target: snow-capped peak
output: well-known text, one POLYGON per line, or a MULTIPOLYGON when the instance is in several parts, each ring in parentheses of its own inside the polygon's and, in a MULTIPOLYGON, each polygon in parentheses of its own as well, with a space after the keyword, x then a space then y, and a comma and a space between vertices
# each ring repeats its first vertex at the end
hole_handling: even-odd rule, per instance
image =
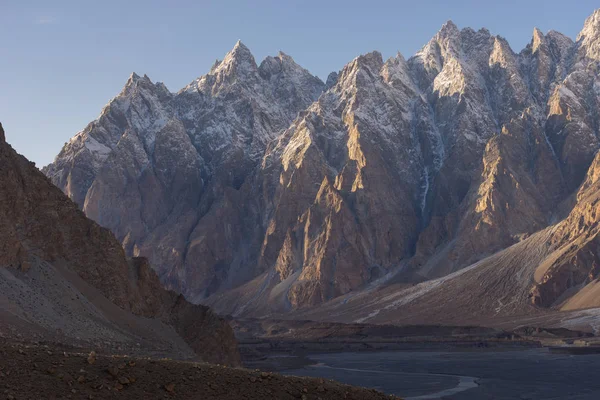
POLYGON ((140 79, 140 77, 136 72, 132 72, 129 77, 128 81, 135 82, 140 79))
POLYGON ((143 77, 142 77, 135 72, 132 72, 126 82, 124 86, 124 90, 129 87, 132 87, 142 80, 149 80, 149 79, 145 73, 143 77))
POLYGON ((128 88, 134 87, 138 85, 143 83, 146 84, 154 85, 148 76, 145 74, 142 76, 138 75, 136 72, 132 72, 127 81, 124 87, 124 91, 128 88))
POLYGON ((277 74, 283 70, 287 70, 306 71, 296 63, 292 57, 288 55, 281 51, 279 51, 276 57, 271 56, 267 56, 260 64, 259 69, 262 75, 268 77, 274 74, 277 74))
POLYGON ((577 41, 580 47, 581 55, 593 60, 600 60, 600 8, 586 19, 583 28, 577 37, 577 41))
POLYGON ((232 50, 228 52, 224 58, 212 72, 216 75, 221 74, 231 75, 229 74, 241 75, 254 72, 257 68, 255 60, 250 50, 239 40, 238 40, 232 50))
POLYGON ((600 33, 600 9, 596 9, 586 20, 584 26, 582 30, 579 34, 577 38, 578 41, 583 39, 593 37, 597 37, 600 33))
POLYGON ((247 46, 242 43, 240 39, 238 39, 235 44, 232 50, 232 52, 239 51, 237 50, 250 52, 247 46))
POLYGON ((149 77, 145 74, 140 77, 136 72, 132 72, 120 93, 106 105, 108 106, 112 103, 119 99, 123 100, 131 97, 135 93, 142 89, 164 100, 171 96, 170 92, 162 82, 153 83, 149 77))
POLYGON ((422 64, 427 71, 436 71, 435 73, 439 72, 443 65, 443 59, 450 53, 459 53, 461 32, 457 26, 450 20, 447 20, 433 38, 412 57, 413 62, 422 64))
POLYGON ((312 76, 309 71, 297 64, 292 57, 281 51, 279 51, 276 57, 268 56, 261 62, 259 69, 260 75, 264 78, 269 79, 273 76, 282 72, 291 79, 303 79, 309 76, 315 79, 319 79, 312 76))
POLYGON ((337 78, 336 87, 344 91, 353 91, 357 86, 361 86, 359 77, 363 75, 365 76, 369 75, 374 76, 380 74, 380 71, 383 66, 383 61, 381 53, 374 51, 369 53, 359 56, 354 59, 344 67, 337 78), (368 71, 367 75, 364 74, 365 70, 368 71))
POLYGON ((451 36, 455 36, 460 34, 460 30, 459 29, 453 21, 449 20, 448 19, 442 26, 436 35, 436 37, 442 38, 446 38, 451 36))
POLYGON ((202 76, 183 89, 183 91, 197 91, 215 94, 239 81, 244 82, 253 81, 257 74, 258 68, 254 58, 250 51, 242 42, 238 40, 235 45, 225 56, 222 61, 216 60, 208 74, 202 76))
POLYGON ((378 51, 372 51, 372 52, 365 54, 355 58, 353 62, 349 64, 354 64, 358 67, 367 67, 373 72, 378 72, 383 65, 383 61, 382 54, 378 51))
POLYGON ((385 81, 393 86, 401 85, 405 88, 413 92, 417 92, 418 90, 412 79, 407 62, 399 51, 396 56, 388 59, 385 63, 381 71, 381 75, 385 81))
POLYGON ((279 51, 276 57, 283 61, 284 60, 290 61, 295 63, 295 62, 292 57, 288 55, 282 51, 279 51))

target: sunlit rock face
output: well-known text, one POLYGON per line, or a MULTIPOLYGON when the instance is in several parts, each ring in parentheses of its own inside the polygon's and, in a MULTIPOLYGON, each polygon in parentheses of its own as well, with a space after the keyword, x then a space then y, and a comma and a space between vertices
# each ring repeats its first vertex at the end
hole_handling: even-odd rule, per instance
POLYGON ((176 94, 134 74, 124 89, 87 128, 72 139, 44 172, 94 219, 114 231, 129 254, 148 256, 163 281, 192 299, 210 304, 220 311, 240 315, 260 315, 314 306, 345 294, 390 281, 412 283, 449 274, 517 242, 563 218, 570 210, 569 198, 581 184, 600 144, 599 140, 598 11, 591 16, 575 42, 559 33, 534 30, 530 45, 516 54, 504 39, 485 30, 460 29, 450 21, 414 56, 407 61, 399 54, 385 61, 377 51, 357 57, 323 83, 282 53, 257 64, 249 50, 240 43, 207 73, 176 94))

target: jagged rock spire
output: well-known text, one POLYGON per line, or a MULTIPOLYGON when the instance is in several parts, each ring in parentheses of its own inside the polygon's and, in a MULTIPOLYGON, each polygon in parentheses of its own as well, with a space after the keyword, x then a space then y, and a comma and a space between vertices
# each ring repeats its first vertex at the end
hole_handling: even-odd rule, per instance
POLYGON ((600 35, 600 9, 597 9, 587 18, 582 29, 577 38, 577 40, 585 39, 589 39, 591 37, 596 37, 600 35))
POLYGON ((532 51, 535 52, 545 43, 545 39, 544 35, 541 30, 536 27, 533 31, 532 40, 532 51))
POLYGON ((221 67, 221 68, 228 65, 238 65, 242 63, 247 62, 256 67, 256 63, 254 58, 251 52, 248 47, 243 44, 239 39, 232 49, 226 55, 223 60, 220 64, 218 68, 221 67))
POLYGON ((332 87, 337 83, 338 79, 338 72, 336 72, 334 71, 329 74, 326 81, 326 89, 328 89, 332 87))
POLYGON ((586 19, 583 28, 577 37, 577 41, 579 45, 580 56, 593 60, 600 60, 600 8, 586 19))
POLYGON ((257 71, 258 67, 254 58, 250 50, 239 40, 238 40, 232 49, 228 52, 220 63, 214 65, 210 72, 211 75, 219 76, 218 82, 232 81, 238 78, 253 76, 257 71))
POLYGON ((460 33, 460 31, 454 22, 450 20, 447 20, 442 26, 439 31, 437 35, 439 36, 446 37, 455 35, 459 33, 460 33))

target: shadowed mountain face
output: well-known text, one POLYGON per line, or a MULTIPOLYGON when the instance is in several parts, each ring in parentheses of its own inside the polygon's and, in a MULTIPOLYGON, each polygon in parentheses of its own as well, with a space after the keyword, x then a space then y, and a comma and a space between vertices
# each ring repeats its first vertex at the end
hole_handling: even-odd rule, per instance
POLYGON ((205 307, 190 304, 181 296, 163 289, 156 275, 144 258, 127 259, 122 247, 111 232, 88 219, 82 211, 44 176, 34 165, 18 154, 5 142, 4 132, 0 124, 0 237, 0 330, 23 326, 28 330, 47 333, 69 343, 79 339, 95 345, 109 341, 115 346, 126 345, 137 340, 144 343, 149 351, 175 351, 186 357, 193 357, 195 351, 203 360, 231 364, 239 364, 239 356, 231 327, 205 307))
POLYGON ((299 66, 286 54, 267 58, 258 66, 249 50, 238 42, 222 61, 217 62, 208 74, 194 81, 176 94, 172 94, 161 84, 153 84, 148 77, 131 76, 122 92, 105 107, 100 117, 72 139, 45 173, 93 219, 112 230, 130 255, 143 255, 149 258, 164 282, 192 298, 203 298, 223 288, 235 286, 254 276, 256 272, 247 267, 256 257, 262 226, 257 221, 259 210, 244 209, 241 201, 241 187, 261 160, 267 143, 288 126, 299 111, 309 106, 323 90, 324 84, 299 66))
MULTIPOLYGON (((589 169, 600 144, 600 9, 588 18, 575 42, 559 33, 534 31, 531 43, 517 55, 504 39, 485 30, 459 29, 450 21, 414 56, 406 61, 400 54, 385 61, 377 51, 358 57, 322 83, 282 53, 257 65, 248 49, 239 42, 211 71, 175 94, 145 77, 132 76, 121 93, 107 105, 98 119, 76 135, 44 172, 94 220, 113 231, 129 254, 149 257, 162 281, 195 301, 212 305, 220 312, 238 315, 261 315, 299 310, 391 283, 400 287, 443 276, 470 276, 461 270, 512 245, 524 249, 550 227, 571 212, 569 218, 552 228, 553 251, 571 241, 568 229, 592 186, 589 169)), ((526 308, 554 307, 572 297, 565 307, 581 307, 588 303, 578 294, 582 284, 597 276, 590 257, 580 254, 578 267, 565 267, 562 258, 542 273, 537 267, 534 280, 511 261, 521 276, 512 291, 524 294, 526 308)))

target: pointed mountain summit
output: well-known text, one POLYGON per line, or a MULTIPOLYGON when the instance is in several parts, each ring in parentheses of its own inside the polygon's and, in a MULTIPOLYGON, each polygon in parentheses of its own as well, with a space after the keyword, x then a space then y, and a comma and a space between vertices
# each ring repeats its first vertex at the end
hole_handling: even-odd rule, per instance
POLYGON ((435 36, 435 37, 442 38, 447 38, 456 36, 460 34, 460 30, 457 26, 452 20, 448 20, 442 25, 440 29, 435 36))
MULTIPOLYGON (((134 72, 132 72, 125 84, 120 94, 121 95, 129 96, 134 88, 141 87, 154 92, 160 96, 168 96, 170 93, 166 87, 162 82, 157 82, 155 83, 145 74, 141 76, 134 72)), ((114 101, 114 99, 110 101, 114 101)))
MULTIPOLYGON (((276 56, 268 56, 260 63, 259 70, 262 76, 268 79, 272 76, 283 72, 289 74, 298 76, 313 77, 308 70, 302 67, 289 55, 281 51, 280 50, 276 56)), ((314 77, 315 79, 319 78, 314 77)))
POLYGON ((294 61, 293 58, 284 52, 280 50, 278 52, 276 57, 282 59, 282 60, 285 59, 289 60, 294 61))
POLYGON ((436 45, 446 48, 448 46, 448 42, 452 42, 460 38, 461 31, 453 21, 449 20, 444 23, 436 33, 429 41, 417 54, 417 55, 426 49, 436 45))
POLYGON ((597 9, 585 20, 584 25, 577 37, 577 41, 581 40, 585 40, 590 38, 595 37, 600 33, 600 9, 597 9))
POLYGON ((542 31, 536 27, 535 27, 533 31, 532 38, 532 44, 531 42, 532 47, 532 51, 535 53, 538 49, 539 47, 544 45, 545 43, 545 37, 542 31))
POLYGON ((141 78, 136 72, 132 72, 129 77, 127 81, 126 85, 131 83, 135 83, 141 78))
POLYGON ((140 76, 133 71, 120 93, 109 101, 103 108, 99 116, 69 141, 50 165, 44 167, 43 172, 51 178, 55 184, 65 189, 65 193, 82 208, 84 205, 87 192, 103 164, 120 142, 122 146, 127 142, 121 140, 125 132, 129 133, 128 140, 138 140, 137 146, 145 148, 150 152, 153 147, 156 134, 165 124, 172 109, 172 95, 163 83, 153 83, 147 75, 140 76))
POLYGON ((239 40, 238 40, 232 49, 225 56, 212 72, 214 74, 218 76, 220 75, 235 76, 242 77, 254 73, 257 69, 256 61, 250 50, 239 40))
POLYGON ((434 79, 443 69, 445 64, 449 58, 454 59, 458 64, 460 53, 461 30, 450 20, 443 24, 439 31, 430 39, 428 43, 424 46, 413 56, 408 61, 416 72, 418 85, 423 89, 425 89, 432 84, 434 79))
POLYGON ((580 46, 579 55, 591 60, 600 61, 600 9, 597 9, 594 13, 587 18, 581 31, 577 37, 577 42, 580 46))
POLYGON ((244 56, 252 56, 251 52, 248 47, 244 44, 243 44, 241 40, 238 39, 235 44, 231 51, 227 54, 232 54, 244 56))

